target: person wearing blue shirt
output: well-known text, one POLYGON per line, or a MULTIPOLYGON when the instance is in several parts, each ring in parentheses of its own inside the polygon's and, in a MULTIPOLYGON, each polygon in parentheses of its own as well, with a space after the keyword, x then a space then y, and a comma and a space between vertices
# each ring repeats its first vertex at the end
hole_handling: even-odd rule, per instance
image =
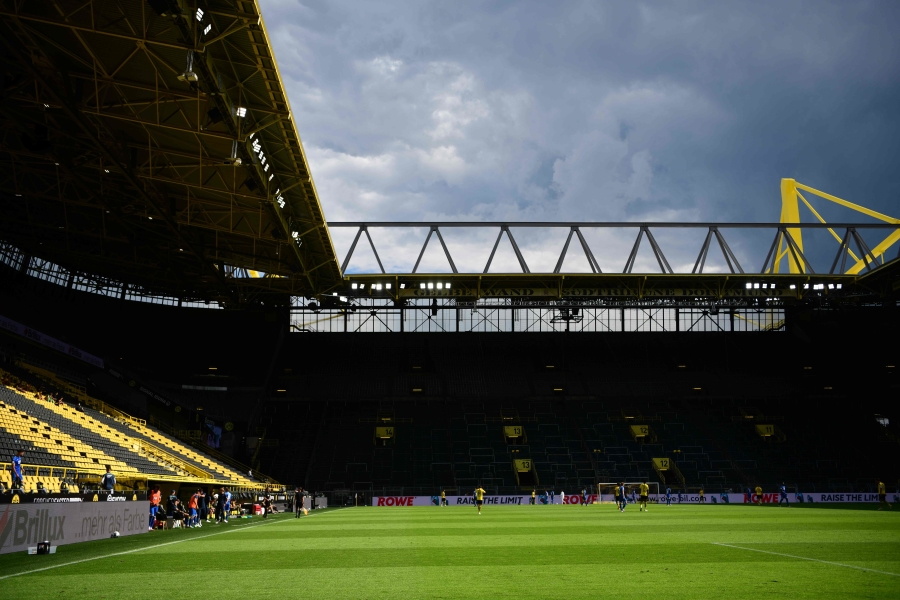
POLYGON ((671 488, 667 487, 666 490, 666 504, 667 506, 671 506, 672 498, 671 492, 671 488))
POLYGON ((115 475, 111 471, 111 466, 106 464, 106 472, 101 479, 100 484, 100 489, 111 492, 115 490, 116 480, 115 475))
POLYGON ((231 502, 232 496, 231 492, 226 489, 225 494, 225 499, 224 522, 228 523, 230 513, 231 509, 231 502))
POLYGON ((23 485, 22 478, 22 459, 24 455, 24 450, 17 450, 17 451, 12 460, 13 464, 13 474, 12 489, 21 489, 23 485))
POLYGON ((782 502, 786 503, 789 508, 790 506, 789 500, 784 481, 779 488, 780 494, 779 507, 782 502))
POLYGON ((618 488, 618 493, 620 504, 620 512, 624 512, 627 500, 626 499, 626 492, 624 483, 620 481, 618 488))

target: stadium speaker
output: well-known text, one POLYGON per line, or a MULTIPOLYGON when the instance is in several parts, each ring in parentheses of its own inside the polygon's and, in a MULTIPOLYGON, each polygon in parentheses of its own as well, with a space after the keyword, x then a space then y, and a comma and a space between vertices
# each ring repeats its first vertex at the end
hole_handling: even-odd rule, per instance
POLYGON ((215 124, 220 122, 224 120, 224 115, 218 107, 214 107, 207 112, 208 119, 209 119, 207 126, 215 124))
POLYGON ((169 8, 167 0, 147 0, 150 6, 158 15, 163 17, 167 16, 169 8))

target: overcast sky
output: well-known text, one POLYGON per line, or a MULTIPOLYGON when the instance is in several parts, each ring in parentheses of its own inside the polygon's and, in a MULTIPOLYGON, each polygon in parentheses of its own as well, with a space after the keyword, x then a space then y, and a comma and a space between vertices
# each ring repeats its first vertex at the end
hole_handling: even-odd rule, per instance
MULTIPOLYGON (((900 1, 733 2, 426 2, 367 0, 259 0, 327 220, 383 220, 778 221, 781 177, 787 177, 894 216, 900 216, 900 1)), ((410 271, 427 231, 372 231, 387 270, 410 271)), ((461 271, 482 271, 497 231, 463 232, 447 230, 444 235, 461 271)), ((552 270, 567 231, 513 231, 533 270, 552 270)), ((621 272, 636 233, 593 231, 586 233, 604 272, 621 272)), ((655 233, 675 270, 690 270, 706 232, 655 233)), ((725 233, 746 270, 759 270, 771 240, 770 234, 725 233)), ((822 237, 812 255, 821 256, 817 271, 827 271, 838 244, 822 237)), ((437 242, 431 244, 420 271, 448 271, 437 242)), ((518 270, 504 239, 491 271, 518 270)), ((828 220, 863 220, 862 216, 814 202, 828 220)), ((342 260, 355 231, 332 230, 335 246, 342 260)), ((367 247, 360 246, 350 271, 376 267, 367 247)), ((584 271, 588 265, 572 246, 564 271, 584 271)), ((658 271, 645 242, 636 271, 658 271)), ((713 271, 725 268, 711 253, 713 271)))

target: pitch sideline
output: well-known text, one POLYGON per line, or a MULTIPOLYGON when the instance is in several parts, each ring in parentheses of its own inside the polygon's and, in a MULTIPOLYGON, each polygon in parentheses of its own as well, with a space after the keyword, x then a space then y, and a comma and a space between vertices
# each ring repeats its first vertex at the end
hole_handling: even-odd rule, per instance
POLYGON ((888 572, 852 565, 830 561, 782 553, 753 548, 749 548, 730 544, 715 542, 710 543, 714 545, 773 555, 826 564, 886 575, 900 577, 900 574, 896 573, 888 572))

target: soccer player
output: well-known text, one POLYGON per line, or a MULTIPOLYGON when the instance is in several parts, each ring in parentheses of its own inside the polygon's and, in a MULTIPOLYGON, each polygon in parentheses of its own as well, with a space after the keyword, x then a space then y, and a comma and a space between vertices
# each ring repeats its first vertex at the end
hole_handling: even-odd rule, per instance
POLYGON ((442 489, 441 494, 441 506, 448 506, 448 505, 446 497, 446 491, 442 489))
POLYGON ((23 486, 22 467, 22 459, 24 455, 24 450, 17 450, 12 460, 13 464, 13 474, 12 489, 17 489, 21 490, 23 486))
POLYGON ((565 492, 563 491, 562 490, 560 495, 561 499, 561 505, 564 505, 565 503, 565 492))
POLYGON ((755 488, 756 499, 755 503, 759 505, 763 504, 762 503, 763 495, 763 491, 761 487, 762 486, 757 485, 755 488))
POLYGON ((550 489, 548 497, 549 497, 549 502, 551 505, 554 504, 555 494, 554 490, 550 489))
POLYGON ((478 512, 479 516, 481 513, 484 495, 486 491, 480 487, 475 489, 474 493, 475 497, 475 503, 477 507, 478 512))
POLYGON ((647 504, 649 500, 649 486, 646 481, 640 484, 640 511, 647 511, 647 504))
POLYGON ((533 489, 532 494, 531 492, 531 497, 530 501, 531 505, 536 505, 536 490, 533 489))
POLYGON ((885 504, 889 509, 893 508, 891 504, 887 503, 886 496, 886 488, 884 483, 877 479, 877 487, 879 498, 879 506, 878 511, 882 510, 885 504))
POLYGON ((671 506, 672 501, 671 488, 667 487, 665 492, 666 494, 666 504, 667 506, 671 506))
POLYGON ((225 496, 224 515, 224 522, 228 523, 231 507, 232 494, 229 490, 225 489, 224 496, 225 496))
POLYGON ((201 488, 197 491, 198 497, 198 516, 197 521, 199 525, 203 519, 208 519, 207 497, 204 490, 201 488))
POLYGON ((587 504, 587 495, 586 488, 583 488, 581 494, 581 502, 582 506, 586 506, 587 504))
POLYGON ((751 503, 752 501, 752 492, 750 487, 748 486, 745 491, 745 503, 751 503))
POLYGON ((636 496, 637 490, 633 487, 632 486, 631 493, 631 503, 635 504, 639 503, 636 496))
POLYGON ((149 496, 150 505, 149 518, 149 531, 153 531, 161 499, 161 493, 157 485, 151 489, 149 496))
POLYGON ((705 503, 705 494, 703 489, 702 487, 699 491, 699 502, 701 503, 705 503))
POLYGON ((624 512, 626 505, 627 501, 626 496, 626 491, 625 487, 624 482, 620 482, 617 489, 618 498, 620 507, 619 505, 620 512, 624 512))
POLYGON ((106 473, 102 477, 100 483, 100 487, 104 490, 109 492, 113 492, 116 484, 116 480, 115 476, 111 471, 111 465, 105 465, 106 473))
POLYGON ((188 527, 195 528, 201 527, 198 516, 199 496, 200 490, 198 489, 190 498, 188 506, 189 517, 188 522, 188 527))
POLYGON ((786 487, 783 481, 779 489, 780 493, 779 506, 780 506, 782 502, 786 503, 789 508, 790 506, 789 499, 787 494, 786 487))
POLYGON ((221 487, 219 492, 216 498, 216 503, 215 520, 216 524, 219 524, 225 520, 225 502, 226 498, 225 493, 225 488, 221 487))

